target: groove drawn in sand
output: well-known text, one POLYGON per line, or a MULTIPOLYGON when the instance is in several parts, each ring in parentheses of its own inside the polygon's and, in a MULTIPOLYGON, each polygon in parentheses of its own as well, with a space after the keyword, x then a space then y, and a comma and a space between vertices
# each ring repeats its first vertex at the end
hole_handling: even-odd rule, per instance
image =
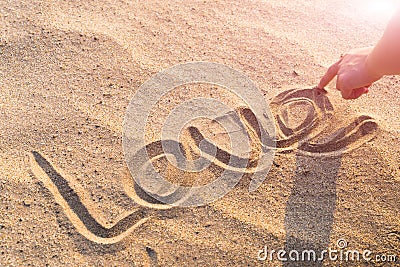
POLYGON ((161 127, 161 143, 163 150, 162 159, 166 159, 176 167, 188 173, 193 171, 201 174, 208 165, 208 155, 213 159, 219 156, 228 159, 222 172, 210 182, 205 184, 187 186, 172 182, 161 174, 151 163, 153 160, 143 148, 147 145, 145 134, 147 124, 151 116, 151 111, 164 96, 172 92, 179 86, 201 83, 224 88, 252 110, 257 117, 257 126, 264 129, 259 131, 258 141, 265 149, 256 162, 260 164, 253 171, 248 191, 254 191, 263 182, 273 161, 274 151, 275 129, 272 115, 266 102, 260 91, 252 81, 244 74, 225 65, 211 62, 190 62, 176 65, 159 72, 141 85, 132 98, 125 113, 122 144, 126 162, 132 177, 139 186, 154 198, 164 203, 175 206, 188 207, 201 206, 219 199, 231 191, 241 179, 245 170, 249 167, 247 162, 251 156, 249 134, 242 130, 241 120, 235 117, 236 111, 218 98, 210 97, 196 97, 178 104, 168 114, 161 127), (199 143, 201 154, 205 153, 206 157, 200 156, 196 159, 190 158, 190 154, 183 151, 180 143, 185 141, 180 139, 180 134, 187 125, 200 118, 211 120, 217 120, 228 133, 229 139, 225 142, 230 144, 230 156, 224 157, 224 153, 215 145, 205 140, 199 143), (183 193, 185 197, 175 197, 171 192, 183 193), (231 115, 231 120, 223 120, 231 115), (237 128, 236 122, 241 122, 237 128))
MULTIPOLYGON (((160 160, 166 157, 165 150, 172 154, 175 150, 168 148, 178 146, 186 157, 189 153, 203 159, 203 163, 207 166, 207 169, 212 169, 215 171, 225 172, 227 177, 232 177, 235 173, 244 174, 246 173, 251 174, 259 170, 261 165, 257 163, 262 151, 259 144, 259 149, 254 149, 251 159, 232 154, 225 150, 218 147, 209 140, 205 139, 199 129, 195 127, 189 127, 190 138, 189 147, 185 148, 182 144, 172 140, 157 141, 149 144, 142 149, 147 151, 151 161, 160 160)), ((126 192, 135 202, 144 206, 152 208, 167 209, 173 206, 162 203, 171 203, 178 204, 191 198, 193 195, 190 187, 180 187, 177 189, 174 187, 164 187, 161 194, 155 196, 147 191, 145 191, 132 179, 125 179, 124 186, 126 192)), ((139 162, 144 166, 149 163, 141 157, 142 154, 140 150, 136 155, 132 156, 132 160, 139 162)), ((252 134, 253 129, 248 128, 243 130, 249 135, 251 139, 256 139, 255 134, 252 134)), ((174 173, 179 171, 179 167, 171 166, 170 172, 174 173)), ((230 186, 228 179, 222 186, 230 186)), ((237 111, 241 114, 245 109, 237 111)), ((197 173, 206 172, 204 170, 197 173)))
MULTIPOLYGON (((325 94, 318 89, 292 89, 284 92, 275 97, 271 105, 277 129, 276 148, 264 146, 260 141, 260 136, 267 135, 267 131, 258 125, 258 121, 252 110, 246 107, 237 108, 235 113, 230 113, 214 119, 215 121, 226 120, 233 124, 235 128, 247 134, 252 145, 251 158, 244 158, 239 155, 235 155, 215 145, 211 140, 206 139, 198 128, 189 126, 190 139, 189 146, 184 146, 179 142, 171 140, 155 141, 142 148, 149 156, 150 162, 140 158, 132 157, 143 165, 151 165, 155 162, 166 157, 166 149, 178 147, 186 158, 189 154, 196 154, 208 168, 226 171, 231 174, 238 173, 246 173, 251 174, 264 167, 258 164, 259 159, 269 150, 274 149, 278 152, 287 153, 294 150, 297 154, 315 157, 335 157, 358 147, 374 137, 378 127, 377 123, 371 117, 364 115, 356 118, 346 125, 336 128, 339 123, 333 114, 334 108, 325 94)), ((131 177, 124 177, 122 182, 126 192, 132 199, 143 207, 122 215, 112 227, 106 227, 100 224, 84 205, 77 194, 73 191, 64 175, 41 154, 35 151, 31 153, 31 165, 34 175, 39 178, 54 196, 56 201, 63 209, 68 218, 76 228, 78 232, 93 242, 104 244, 118 243, 154 215, 156 210, 169 209, 174 206, 163 203, 175 203, 184 201, 192 197, 190 188, 163 188, 162 195, 155 196, 143 190, 131 177)), ((139 151, 137 155, 144 154, 139 151)), ((173 149, 168 153, 174 153, 173 149)))
POLYGON ((375 137, 378 127, 374 119, 366 115, 362 115, 353 119, 350 123, 346 122, 341 122, 334 114, 334 109, 324 91, 319 89, 293 89, 284 92, 275 97, 271 104, 271 108, 274 115, 277 127, 277 139, 276 146, 279 152, 292 151, 296 150, 297 154, 315 157, 336 157, 349 152, 375 137), (302 118, 292 119, 297 116, 302 118))
MULTIPOLYGON (((333 113, 334 109, 328 98, 323 91, 316 89, 293 89, 279 94, 274 100, 271 105, 274 114, 278 132, 276 147, 277 152, 285 153, 295 151, 299 155, 304 155, 312 157, 338 157, 345 153, 349 152, 375 137, 378 127, 373 118, 365 115, 359 116, 343 127, 336 128, 341 122, 336 119, 333 113), (299 107, 303 120, 290 121, 289 116, 297 114, 290 114, 292 106, 299 107)), ((255 114, 248 107, 241 107, 236 109, 235 115, 230 113, 215 119, 216 121, 223 120, 229 120, 231 124, 236 124, 234 128, 246 132, 253 145, 253 150, 250 158, 242 158, 218 147, 209 140, 205 139, 197 127, 189 127, 190 136, 193 140, 191 152, 208 161, 210 167, 214 167, 230 171, 251 174, 263 167, 258 164, 258 159, 263 156, 264 152, 274 148, 263 146, 259 140, 262 129, 258 124, 255 114), (238 165, 230 164, 230 158, 234 158, 238 165)), ((131 184, 126 189, 130 196, 142 205, 149 207, 156 204, 169 203, 184 201, 191 196, 190 189, 177 189, 171 188, 163 190, 163 195, 154 195, 141 189, 134 181, 127 181, 123 184, 131 184)), ((150 158, 165 157, 163 149, 167 148, 173 141, 165 141, 164 146, 161 141, 155 142, 145 146, 150 158)), ((177 144, 186 156, 185 150, 181 144, 177 144)))
POLYGON ((123 214, 122 218, 120 219, 110 227, 106 227, 101 225, 82 202, 77 194, 70 186, 68 182, 54 166, 44 157, 39 152, 33 151, 30 156, 31 164, 31 169, 34 175, 43 182, 46 187, 53 195, 56 201, 63 209, 68 218, 80 234, 81 234, 91 241, 102 244, 111 244, 119 242, 150 218, 153 212, 147 208, 142 208, 123 214))

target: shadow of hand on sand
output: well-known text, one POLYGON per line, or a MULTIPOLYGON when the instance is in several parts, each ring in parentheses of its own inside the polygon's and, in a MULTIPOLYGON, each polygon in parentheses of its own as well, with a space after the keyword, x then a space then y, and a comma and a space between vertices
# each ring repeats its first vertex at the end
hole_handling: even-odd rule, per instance
POLYGON ((291 90, 283 92, 274 99, 272 105, 278 126, 278 148, 296 152, 296 168, 291 193, 286 205, 285 220, 286 239, 284 248, 286 252, 284 266, 322 266, 327 257, 323 255, 321 251, 328 250, 336 205, 336 184, 343 154, 352 150, 374 137, 378 127, 375 121, 369 116, 360 116, 348 124, 336 129, 340 122, 336 122, 336 116, 333 116, 334 109, 328 98, 322 90, 291 90), (304 118, 304 120, 290 121, 290 116, 304 118), (296 109, 304 114, 293 114, 296 109))

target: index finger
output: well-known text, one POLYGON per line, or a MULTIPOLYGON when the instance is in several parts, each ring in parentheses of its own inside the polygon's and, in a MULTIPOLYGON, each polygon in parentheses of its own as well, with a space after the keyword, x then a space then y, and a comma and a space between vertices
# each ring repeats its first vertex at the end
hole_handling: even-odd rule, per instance
POLYGON ((331 80, 336 76, 339 70, 339 66, 340 60, 339 60, 328 68, 327 72, 325 74, 321 79, 317 87, 321 89, 322 89, 327 85, 328 85, 331 80))

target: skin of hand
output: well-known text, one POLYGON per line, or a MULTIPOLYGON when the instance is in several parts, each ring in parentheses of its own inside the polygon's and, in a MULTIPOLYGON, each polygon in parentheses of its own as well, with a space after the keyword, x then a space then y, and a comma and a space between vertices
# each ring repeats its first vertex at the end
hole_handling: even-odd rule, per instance
POLYGON ((352 50, 340 57, 340 60, 333 64, 327 71, 320 81, 317 87, 322 89, 337 75, 336 88, 341 91, 343 98, 348 99, 355 99, 368 92, 368 87, 385 75, 400 75, 400 6, 389 22, 383 35, 377 44, 373 47, 368 47, 352 50))
POLYGON ((380 79, 383 76, 377 73, 369 66, 368 57, 375 47, 366 47, 352 50, 342 56, 339 60, 329 67, 327 71, 320 81, 317 87, 322 89, 337 75, 336 87, 341 93, 342 97, 345 99, 355 99, 368 92, 372 83, 380 79))

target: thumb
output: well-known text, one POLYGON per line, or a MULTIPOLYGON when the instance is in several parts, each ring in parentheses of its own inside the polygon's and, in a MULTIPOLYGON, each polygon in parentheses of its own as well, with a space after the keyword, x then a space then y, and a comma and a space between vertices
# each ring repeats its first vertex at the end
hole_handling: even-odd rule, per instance
POLYGON ((356 99, 360 97, 360 96, 369 92, 369 91, 368 87, 362 87, 360 88, 359 88, 351 90, 342 90, 341 93, 343 98, 346 99, 356 99))

